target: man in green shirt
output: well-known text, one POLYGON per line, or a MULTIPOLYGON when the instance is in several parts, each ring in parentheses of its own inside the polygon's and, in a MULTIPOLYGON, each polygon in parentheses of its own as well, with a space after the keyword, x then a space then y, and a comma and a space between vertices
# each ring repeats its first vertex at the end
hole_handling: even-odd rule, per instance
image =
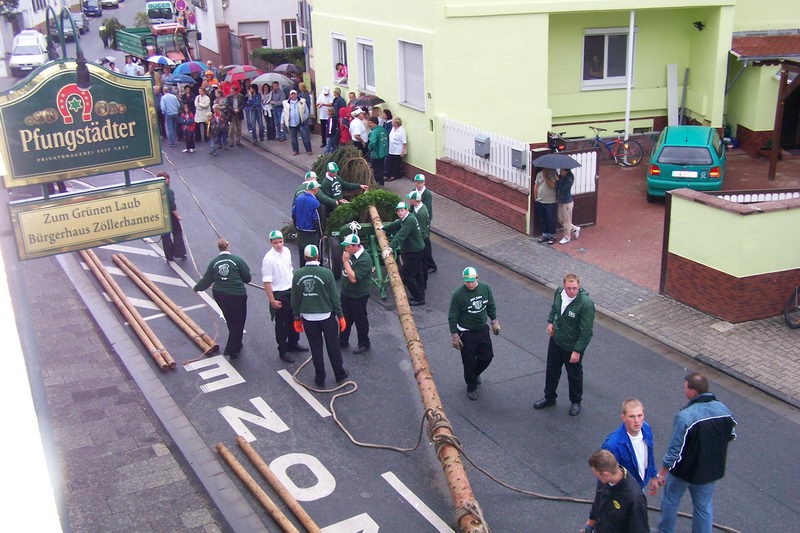
POLYGON ((203 277, 193 288, 194 291, 202 291, 213 285, 212 294, 222 313, 228 327, 229 337, 223 353, 233 358, 239 357, 242 347, 242 340, 247 311, 247 297, 245 284, 250 282, 252 277, 248 266, 243 259, 229 252, 229 242, 224 239, 219 239, 217 245, 220 252, 209 264, 203 277))
POLYGON ((428 269, 424 267, 425 253, 429 250, 430 244, 429 234, 430 230, 430 219, 428 210, 421 200, 421 192, 414 190, 406 196, 411 206, 411 211, 416 217, 420 227, 420 231, 425 247, 422 253, 422 259, 423 265, 421 269, 423 280, 423 287, 427 290, 428 273, 428 269))
MULTIPOLYGON (((428 210, 429 218, 429 226, 433 216, 432 201, 432 192, 426 188, 426 177, 422 174, 415 174, 414 181, 415 188, 421 195, 421 200, 428 210)), ((434 259, 433 260, 430 238, 425 238, 425 248, 423 256, 423 267, 426 273, 435 273, 438 268, 434 259)))
POLYGON ((595 307, 586 290, 580 287, 580 278, 574 274, 566 274, 563 280, 563 287, 557 289, 548 318, 547 330, 550 336, 547 356, 545 394, 543 398, 534 403, 534 409, 540 409, 555 405, 562 366, 567 369, 571 406, 568 414, 575 417, 580 413, 583 387, 583 377, 582 360, 584 352, 593 335, 593 322, 595 314, 595 307))
POLYGON ((451 298, 448 316, 452 347, 459 349, 461 354, 468 398, 473 401, 478 399, 477 388, 481 384, 480 375, 490 364, 493 358, 493 349, 486 320, 490 318, 493 334, 499 335, 500 327, 496 314, 496 308, 491 289, 486 283, 480 282, 477 270, 473 267, 466 267, 462 273, 464 283, 455 290, 451 298))
POLYGON ((355 234, 350 234, 340 243, 344 248, 342 256, 344 275, 341 281, 341 303, 346 323, 345 329, 340 333, 339 340, 340 347, 349 347, 349 339, 352 326, 356 325, 358 338, 358 347, 353 350, 353 354, 359 354, 370 350, 369 327, 367 308, 371 286, 371 277, 374 270, 372 261, 361 244, 359 236, 355 234))
POLYGON ((370 132, 368 140, 368 148, 371 160, 373 171, 373 178, 379 185, 384 185, 385 169, 385 159, 388 153, 388 134, 385 128, 379 126, 379 121, 377 117, 372 117, 369 121, 370 132))
POLYGON ((425 304, 425 295, 424 280, 422 270, 422 253, 424 249, 424 244, 419 223, 414 214, 410 213, 408 204, 400 201, 396 206, 396 211, 399 218, 378 229, 383 229, 389 233, 396 232, 392 238, 389 246, 382 251, 382 257, 386 259, 393 249, 400 247, 402 263, 400 274, 404 283, 408 288, 411 298, 409 305, 414 306, 420 306, 425 304))
POLYGON ((326 218, 333 210, 338 205, 349 201, 343 197, 343 191, 360 189, 367 190, 368 186, 344 181, 338 175, 339 167, 336 162, 332 161, 327 164, 326 176, 322 179, 318 196, 319 201, 325 208, 325 212, 326 218))
POLYGON ((294 313, 294 329, 299 333, 305 330, 311 351, 315 375, 315 384, 320 388, 324 387, 326 374, 323 353, 323 338, 337 383, 341 383, 349 376, 344 367, 338 341, 338 335, 346 326, 341 305, 339 292, 332 271, 319 265, 319 250, 316 245, 310 244, 304 247, 305 265, 293 273, 291 292, 291 307, 294 313))

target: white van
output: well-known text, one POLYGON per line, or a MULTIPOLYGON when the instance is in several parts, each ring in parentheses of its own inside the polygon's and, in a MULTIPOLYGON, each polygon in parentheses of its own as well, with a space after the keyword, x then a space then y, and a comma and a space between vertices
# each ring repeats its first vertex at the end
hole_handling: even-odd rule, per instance
POLYGON ((46 36, 33 29, 29 29, 21 32, 13 38, 12 54, 9 62, 12 76, 19 77, 25 76, 31 71, 38 67, 44 65, 48 60, 46 36))

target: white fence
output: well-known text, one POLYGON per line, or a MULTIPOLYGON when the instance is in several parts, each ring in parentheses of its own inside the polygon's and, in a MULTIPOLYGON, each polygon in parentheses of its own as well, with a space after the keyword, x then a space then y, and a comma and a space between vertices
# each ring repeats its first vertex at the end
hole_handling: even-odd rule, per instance
POLYGON ((597 172, 597 152, 593 150, 592 151, 570 152, 565 153, 580 163, 580 167, 572 169, 574 177, 574 182, 572 192, 573 195, 596 192, 597 172))
POLYGON ((793 192, 771 192, 767 193, 763 192, 729 194, 716 194, 715 196, 722 199, 738 203, 753 203, 773 201, 779 201, 789 199, 800 198, 800 191, 795 191, 793 192))
POLYGON ((498 177, 519 186, 530 189, 530 151, 529 144, 496 134, 450 119, 445 119, 443 127, 445 136, 444 141, 444 148, 445 156, 490 175, 498 177), (488 160, 475 154, 475 135, 484 135, 490 137, 490 154, 488 160), (525 168, 521 169, 512 166, 512 149, 521 151, 525 168))

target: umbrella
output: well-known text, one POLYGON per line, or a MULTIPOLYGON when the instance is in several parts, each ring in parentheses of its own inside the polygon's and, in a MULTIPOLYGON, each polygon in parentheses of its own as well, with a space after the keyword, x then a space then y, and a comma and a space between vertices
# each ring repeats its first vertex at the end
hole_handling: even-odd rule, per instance
POLYGON ((165 56, 161 55, 155 55, 147 58, 147 62, 163 65, 171 65, 169 66, 176 64, 172 60, 165 56))
POLYGON ((278 66, 274 69, 274 73, 275 72, 283 74, 294 73, 299 73, 300 69, 295 65, 291 63, 286 63, 278 66))
POLYGON ((375 95, 367 95, 362 97, 357 98, 350 104, 356 106, 364 106, 373 107, 386 101, 375 95))
POLYGON ((292 87, 295 83, 287 77, 278 73, 272 72, 263 74, 255 78, 251 82, 251 84, 258 85, 267 84, 271 84, 276 81, 283 87, 292 87))
POLYGON ((196 61, 188 61, 178 65, 174 70, 174 74, 179 74, 184 75, 196 72, 203 73, 208 70, 205 64, 196 61))
POLYGON ((173 74, 164 78, 164 83, 172 85, 179 84, 194 84, 198 81, 190 76, 183 74, 173 74))
POLYGON ((570 169, 583 166, 572 157, 565 154, 555 153, 551 153, 539 157, 532 162, 533 165, 539 168, 558 169, 570 169))
POLYGON ((101 64, 109 63, 113 62, 116 63, 116 58, 112 56, 105 56, 98 62, 101 64))
POLYGON ((228 71, 225 77, 225 81, 231 82, 232 81, 237 81, 245 79, 252 79, 257 77, 263 72, 250 65, 240 65, 242 66, 237 66, 228 71))

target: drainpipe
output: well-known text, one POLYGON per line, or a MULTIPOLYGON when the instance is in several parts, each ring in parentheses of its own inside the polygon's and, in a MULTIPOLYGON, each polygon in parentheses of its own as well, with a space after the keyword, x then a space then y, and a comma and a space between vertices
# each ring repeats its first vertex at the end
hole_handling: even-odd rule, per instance
POLYGON ((633 63, 633 54, 635 22, 635 11, 631 10, 629 17, 629 30, 627 44, 626 71, 626 97, 625 120, 625 130, 624 139, 627 140, 629 136, 630 126, 631 97, 632 89, 633 63))

